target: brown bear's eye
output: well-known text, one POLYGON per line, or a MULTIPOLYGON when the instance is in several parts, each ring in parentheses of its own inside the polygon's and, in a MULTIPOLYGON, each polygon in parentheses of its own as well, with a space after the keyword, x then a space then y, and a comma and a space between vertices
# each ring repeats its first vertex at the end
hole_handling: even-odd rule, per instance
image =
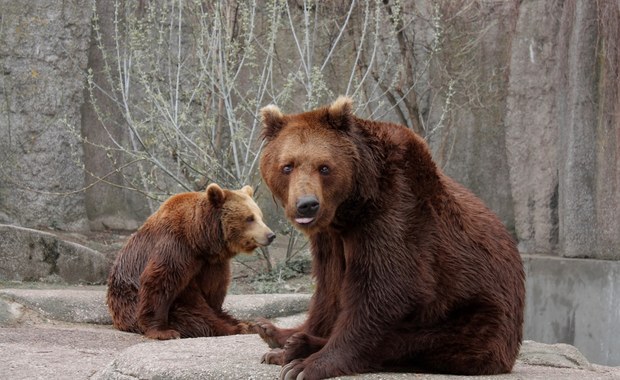
POLYGON ((324 165, 320 167, 319 168, 319 173, 323 175, 328 175, 330 172, 330 170, 328 166, 324 165))
POLYGON ((293 168, 293 166, 289 164, 290 165, 285 165, 282 169, 282 173, 285 174, 290 174, 292 172, 293 168))
POLYGON ((255 219, 253 215, 251 215, 252 216, 248 216, 246 219, 246 222, 251 223, 252 221, 253 223, 255 219))

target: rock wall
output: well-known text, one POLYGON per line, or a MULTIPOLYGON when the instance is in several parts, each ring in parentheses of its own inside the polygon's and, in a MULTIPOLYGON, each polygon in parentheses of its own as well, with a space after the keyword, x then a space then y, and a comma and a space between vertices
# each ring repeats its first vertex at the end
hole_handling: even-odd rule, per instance
POLYGON ((50 233, 26 228, 0 224, 0 282, 35 282, 73 284, 105 284, 111 263, 110 258, 104 254, 79 244, 66 241, 50 233))
POLYGON ((618 83, 618 56, 605 41, 620 38, 619 30, 606 31, 601 24, 603 13, 610 12, 610 18, 617 20, 620 5, 602 1, 598 6, 593 2, 550 2, 530 1, 521 3, 512 46, 505 126, 511 185, 514 202, 516 232, 522 252, 547 254, 551 252, 567 257, 593 257, 605 259, 620 259, 620 224, 616 218, 620 213, 619 199, 620 161, 617 152, 620 142, 620 119, 617 115, 618 103, 617 91, 611 91, 618 83))
POLYGON ((519 7, 514 37, 511 44, 506 111, 505 120, 507 153, 515 216, 515 224, 521 252, 556 252, 558 245, 558 170, 557 165, 558 145, 558 121, 556 117, 557 75, 557 67, 554 63, 558 46, 559 20, 555 15, 561 12, 561 2, 526 2, 519 7))
MULTIPOLYGON (((117 105, 109 95, 114 93, 113 85, 118 87, 118 82, 110 83, 107 77, 110 73, 106 71, 106 65, 116 68, 114 31, 115 25, 115 1, 96 1, 97 24, 106 55, 105 60, 96 41, 95 31, 93 30, 88 55, 88 66, 92 74, 92 79, 99 87, 93 90, 93 95, 96 99, 96 110, 91 101, 81 104, 81 132, 84 139, 96 144, 83 143, 85 174, 85 184, 87 188, 84 193, 87 216, 91 230, 115 229, 120 230, 136 230, 154 210, 150 210, 144 196, 136 191, 128 190, 129 186, 123 174, 139 176, 135 171, 126 170, 122 173, 115 170, 115 165, 122 166, 128 159, 116 149, 102 149, 100 146, 115 147, 115 141, 125 145, 129 138, 124 118, 117 105), (103 177, 106 181, 99 181, 103 177)), ((85 95, 91 97, 90 91, 85 91, 85 95)))
POLYGON ((515 231, 515 214, 509 177, 509 163, 506 152, 507 148, 505 118, 506 97, 508 84, 510 47, 516 9, 512 2, 502 2, 482 8, 470 7, 463 9, 448 1, 440 11, 444 20, 451 20, 442 27, 443 41, 435 59, 431 61, 431 82, 444 82, 444 87, 448 87, 451 80, 454 96, 446 104, 449 91, 443 90, 432 95, 437 99, 426 124, 433 125, 446 124, 431 135, 429 139, 435 158, 447 173, 477 194, 500 218, 510 231, 515 231))
POLYGON ((45 225, 72 230, 88 229, 83 193, 73 191, 83 188, 84 176, 81 163, 82 152, 78 137, 70 131, 76 127, 79 134, 81 120, 79 106, 84 103, 84 73, 87 66, 87 52, 90 42, 91 1, 85 0, 55 2, 32 0, 19 1, 0 0, 0 121, 0 221, 29 226, 45 225))
MULTIPOLYGON (((477 193, 516 235, 522 252, 554 254, 570 257, 620 258, 620 223, 616 222, 620 211, 620 125, 618 93, 619 58, 617 17, 620 13, 618 2, 527 1, 519 2, 478 2, 462 11, 451 2, 419 3, 411 10, 427 20, 438 14, 450 22, 440 27, 443 46, 433 58, 429 72, 420 77, 434 83, 443 83, 440 91, 419 94, 421 110, 429 125, 445 123, 429 138, 437 159, 448 173, 477 193), (454 95, 447 119, 442 108, 428 106, 447 99, 446 89, 452 79, 454 95)), ((0 78, 0 221, 31 227, 42 225, 71 230, 137 227, 152 210, 137 193, 122 189, 125 179, 112 173, 108 152, 80 142, 80 136, 91 141, 104 141, 109 131, 119 140, 127 139, 123 128, 103 130, 96 114, 86 100, 85 75, 87 67, 93 68, 93 76, 102 75, 103 64, 94 40, 91 19, 96 5, 104 35, 103 44, 112 45, 113 7, 110 2, 83 1, 50 3, 31 0, 18 3, 0 0, 2 22, 0 52, 2 71, 0 78), (115 187, 94 182, 104 175, 115 187)), ((416 25, 415 46, 433 39, 437 31, 420 31, 428 23, 416 25)), ((110 118, 116 116, 102 95, 99 104, 110 118)), ((124 122, 120 117, 109 126, 124 122)))
MULTIPOLYGON (((451 111, 441 107, 432 108, 427 124, 441 126, 438 132, 429 137, 436 158, 447 173, 474 191, 516 235, 521 252, 527 253, 620 260, 620 158, 617 153, 620 146, 619 90, 620 76, 618 51, 620 6, 617 2, 525 1, 520 2, 476 2, 477 8, 455 9, 452 2, 441 3, 443 18, 451 21, 441 29, 445 43, 433 59, 429 82, 444 83, 430 91, 437 104, 448 104, 447 85, 451 80, 455 89, 451 111)), ((426 18, 433 17, 430 9, 426 18)))

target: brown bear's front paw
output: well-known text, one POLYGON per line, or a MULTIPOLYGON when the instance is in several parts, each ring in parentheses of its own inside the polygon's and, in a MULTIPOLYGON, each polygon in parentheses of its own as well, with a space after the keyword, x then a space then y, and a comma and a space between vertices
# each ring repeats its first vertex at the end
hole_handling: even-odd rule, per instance
POLYGON ((275 348, 264 354, 261 359, 261 363, 267 364, 282 365, 284 364, 284 350, 280 348, 275 348))
POLYGON ((172 329, 162 330, 161 330, 152 329, 145 332, 144 335, 148 338, 152 339, 161 340, 180 339, 180 333, 177 331, 172 329))
POLYGON ((240 334, 257 334, 256 323, 248 321, 244 321, 238 323, 237 327, 239 331, 237 332, 240 334))
POLYGON ((271 322, 266 320, 262 319, 258 320, 255 326, 255 330, 263 340, 267 343, 270 348, 281 348, 282 346, 278 341, 277 337, 278 333, 278 328, 274 326, 271 322))
POLYGON ((305 366, 302 360, 298 359, 291 362, 287 364, 282 368, 279 376, 280 380, 295 380, 299 379, 302 380, 306 379, 303 372, 305 366))
POLYGON ((296 359, 303 359, 318 351, 326 344, 327 340, 322 338, 315 337, 302 332, 297 332, 289 337, 284 346, 284 363, 288 363, 296 359))
MULTIPOLYGON (((324 379, 334 377, 352 375, 359 372, 348 370, 344 370, 338 366, 334 366, 333 357, 327 359, 323 356, 314 355, 306 359, 296 359, 283 366, 280 375, 280 380, 311 380, 324 379)), ((369 371, 361 371, 365 373, 369 371)))

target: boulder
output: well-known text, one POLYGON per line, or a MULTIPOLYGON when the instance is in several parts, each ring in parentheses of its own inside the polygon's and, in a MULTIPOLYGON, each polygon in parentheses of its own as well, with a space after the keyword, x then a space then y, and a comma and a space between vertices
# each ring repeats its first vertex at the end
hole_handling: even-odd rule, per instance
POLYGON ((0 224, 0 281, 37 281, 73 284, 86 283, 96 283, 100 284, 105 282, 111 264, 109 259, 101 253, 76 243, 65 241, 50 233, 16 226, 0 224))

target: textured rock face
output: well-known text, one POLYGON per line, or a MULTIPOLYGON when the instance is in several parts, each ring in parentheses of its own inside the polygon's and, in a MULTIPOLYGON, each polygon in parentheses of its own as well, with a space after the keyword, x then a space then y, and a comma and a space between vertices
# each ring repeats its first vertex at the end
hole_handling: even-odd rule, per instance
MULTIPOLYGON (((565 6, 562 13, 561 21, 563 29, 560 34, 560 49, 561 91, 558 97, 558 117, 561 127, 559 165, 560 184, 559 189, 559 242, 562 255, 569 257, 590 257, 620 259, 620 224, 617 219, 620 214, 619 196, 620 182, 620 157, 616 154, 620 144, 620 117, 617 113, 619 97, 616 92, 614 105, 605 103, 610 94, 606 88, 617 86, 619 73, 614 71, 613 64, 620 65, 620 54, 614 56, 609 41, 620 38, 619 29, 609 30, 597 23, 597 19, 605 17, 605 9, 596 7, 596 2, 578 2, 573 7, 565 6)), ((616 3, 609 11, 615 13, 616 23, 620 13, 620 5, 616 3)))
POLYGON ((30 229, 0 224, 0 281, 29 281, 62 282, 71 284, 84 283, 105 283, 111 262, 103 254, 83 246, 62 240, 51 234, 30 229))
POLYGON ((557 36, 559 28, 559 20, 554 15, 561 11, 560 6, 554 2, 524 2, 520 7, 510 57, 510 72, 506 116, 506 142, 507 154, 510 170, 510 180, 514 202, 516 231, 519 239, 519 247, 522 252, 551 252, 557 248, 558 236, 558 181, 557 158, 558 124, 555 98, 558 92, 556 83, 557 77, 557 67, 552 64, 557 50, 557 36))
MULTIPOLYGON (((88 51, 88 66, 92 71, 92 78, 99 88, 93 94, 96 99, 97 112, 90 101, 81 104, 82 118, 81 136, 88 141, 98 142, 99 146, 83 143, 86 189, 84 193, 86 212, 91 230, 117 229, 122 230, 136 230, 153 210, 149 209, 144 196, 136 191, 127 190, 127 179, 121 173, 116 171, 112 161, 120 165, 128 159, 118 151, 102 149, 101 146, 115 146, 110 137, 127 145, 129 138, 124 118, 117 104, 105 94, 112 94, 115 90, 110 82, 105 68, 106 64, 115 67, 115 58, 116 54, 114 37, 115 19, 115 1, 96 1, 96 10, 101 36, 101 42, 107 54, 107 63, 103 58, 100 46, 93 40, 88 51), (106 178, 105 182, 98 182, 97 178, 106 178), (101 118, 106 120, 105 127, 101 122, 101 118)), ((139 178, 139 172, 125 169, 126 176, 139 178)), ((113 71, 112 76, 117 75, 113 71)))
MULTIPOLYGON (((619 80, 620 55, 618 22, 620 5, 612 0, 576 2, 551 1, 475 2, 476 6, 461 8, 450 2, 415 1, 414 9, 422 15, 413 23, 417 63, 425 62, 425 49, 440 32, 442 46, 420 77, 431 90, 418 94, 420 110, 430 128, 436 128, 428 137, 435 156, 446 172, 478 194, 518 238, 523 253, 551 253, 563 256, 620 260, 620 121, 619 80), (438 9, 449 22, 435 30, 428 22, 438 9), (452 107, 443 108, 449 97, 452 107)), ((96 5, 105 46, 113 44, 114 3, 110 1, 77 0, 72 2, 0 1, 0 222, 32 227, 43 225, 69 230, 94 229, 136 229, 153 209, 140 194, 125 189, 127 179, 115 172, 110 159, 122 164, 123 158, 81 142, 78 136, 107 145, 109 137, 85 98, 85 72, 89 66, 102 91, 113 91, 104 85, 103 63, 95 42, 91 40, 93 9, 96 5), (117 186, 98 184, 92 175, 102 177, 117 186), (87 192, 75 192, 87 186, 87 192), (68 126, 76 127, 74 135, 68 126)), ((109 131, 118 140, 128 139, 122 117, 103 95, 98 104, 114 118, 109 131)))
POLYGON ((608 11, 616 21, 620 10, 616 5, 603 9, 604 1, 599 8, 592 2, 523 2, 520 6, 512 45, 506 117, 506 143, 514 205, 516 230, 522 252, 533 253, 557 252, 564 257, 592 257, 610 259, 619 259, 620 227, 616 217, 620 212, 619 200, 620 164, 617 153, 620 142, 620 127, 617 119, 617 93, 607 91, 615 86, 611 75, 620 60, 604 39, 618 38, 597 21, 608 11))
POLYGON ((450 111, 446 115, 446 91, 440 91, 432 96, 444 99, 430 109, 429 124, 441 126, 428 137, 435 158, 448 174, 470 189, 485 202, 487 206, 495 212, 511 232, 515 230, 513 205, 509 177, 509 170, 506 152, 505 125, 503 121, 509 68, 506 62, 510 54, 510 39, 515 10, 511 2, 502 2, 484 6, 483 10, 462 10, 457 7, 448 7, 446 17, 452 24, 446 28, 445 44, 439 52, 433 66, 442 69, 431 69, 431 82, 444 82, 446 87, 451 80, 455 96, 450 101, 450 111))
POLYGON ((0 0, 1 21, 2 25, 0 49, 0 116, 0 222, 11 222, 27 226, 48 225, 76 231, 87 227, 83 193, 70 193, 83 187, 84 174, 81 168, 81 150, 79 141, 67 126, 73 126, 79 131, 81 119, 79 107, 84 101, 83 88, 90 34, 91 2, 86 0, 67 2, 43 2, 36 0, 18 1, 0 0))

